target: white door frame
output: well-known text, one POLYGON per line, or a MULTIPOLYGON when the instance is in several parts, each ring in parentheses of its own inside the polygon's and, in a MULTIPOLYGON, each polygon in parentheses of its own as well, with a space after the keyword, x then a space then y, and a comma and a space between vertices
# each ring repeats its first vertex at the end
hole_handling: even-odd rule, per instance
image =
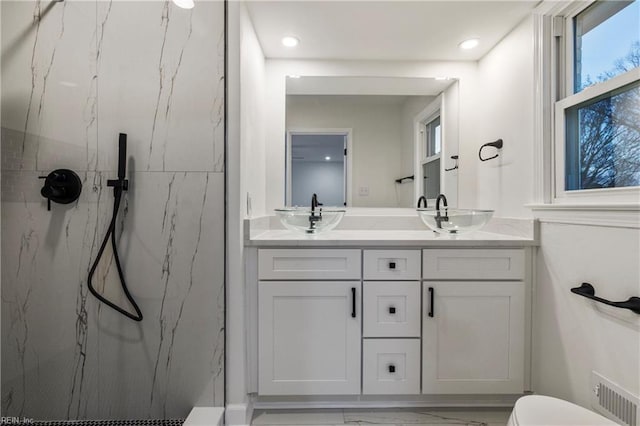
POLYGON ((291 188, 291 140, 293 135, 306 135, 310 134, 327 135, 346 135, 346 143, 347 155, 344 163, 345 171, 345 200, 348 207, 352 205, 352 135, 353 131, 352 128, 292 128, 287 130, 286 135, 286 184, 285 205, 290 205, 292 197, 291 188))

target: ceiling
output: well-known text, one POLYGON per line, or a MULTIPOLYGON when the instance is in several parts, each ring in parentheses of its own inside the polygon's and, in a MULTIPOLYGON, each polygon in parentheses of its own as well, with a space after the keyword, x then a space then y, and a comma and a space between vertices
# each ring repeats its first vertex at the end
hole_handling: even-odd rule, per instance
POLYGON ((533 10, 540 1, 517 0, 503 1, 459 1, 455 0, 443 1, 424 0, 420 1, 248 1, 247 7, 264 53, 267 58, 377 60, 433 60, 442 61, 477 60, 481 58, 533 10), (477 48, 465 51, 458 48, 458 43, 469 38, 480 38, 480 44, 477 48), (283 47, 280 39, 286 35, 293 35, 300 39, 300 44, 294 48, 283 47))

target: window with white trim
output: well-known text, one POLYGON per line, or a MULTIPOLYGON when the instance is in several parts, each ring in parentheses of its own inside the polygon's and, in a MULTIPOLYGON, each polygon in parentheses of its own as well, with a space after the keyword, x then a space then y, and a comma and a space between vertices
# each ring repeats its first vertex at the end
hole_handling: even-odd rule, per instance
POLYGON ((640 0, 630 1, 595 1, 587 6, 564 15, 564 45, 559 49, 558 66, 566 71, 564 81, 558 81, 559 93, 555 108, 555 202, 589 202, 595 199, 620 202, 637 201, 640 193, 640 67, 640 0))
POLYGON ((421 162, 422 166, 423 188, 423 195, 428 199, 435 199, 440 193, 440 176, 441 172, 440 161, 442 144, 441 135, 441 124, 440 111, 438 111, 436 116, 431 118, 424 123, 422 133, 424 137, 424 157, 421 162))

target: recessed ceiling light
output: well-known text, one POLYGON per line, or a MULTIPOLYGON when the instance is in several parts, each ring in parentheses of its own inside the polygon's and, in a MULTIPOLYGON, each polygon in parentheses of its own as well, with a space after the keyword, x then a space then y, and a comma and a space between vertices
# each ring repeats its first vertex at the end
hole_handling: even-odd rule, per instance
POLYGON ((179 7, 185 9, 192 9, 194 6, 194 0, 173 0, 173 3, 179 7))
POLYGON ((475 38, 474 38, 463 41, 459 44, 459 48, 467 50, 472 49, 479 45, 479 39, 475 38))
POLYGON ((301 78, 300 77, 300 75, 287 75, 288 78, 297 79, 301 78))
POLYGON ((325 159, 326 160, 328 161, 332 158, 330 156, 326 156, 325 159))
POLYGON ((294 47, 298 45, 299 43, 299 39, 293 36, 284 36, 281 41, 284 46, 289 47, 294 47))
POLYGON ((451 78, 444 76, 438 76, 434 78, 436 79, 434 80, 440 80, 440 81, 444 80, 448 80, 451 78))

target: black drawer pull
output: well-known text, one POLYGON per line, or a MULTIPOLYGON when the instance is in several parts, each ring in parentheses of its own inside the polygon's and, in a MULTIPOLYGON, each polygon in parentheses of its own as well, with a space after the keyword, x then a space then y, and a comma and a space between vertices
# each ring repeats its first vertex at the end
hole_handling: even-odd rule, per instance
POLYGON ((396 308, 392 306, 390 306, 389 309, 389 314, 395 314, 396 312, 396 308))
POLYGON ((396 372, 396 368, 395 365, 391 364, 388 367, 389 374, 390 373, 394 373, 396 372))
POLYGON ((356 288, 354 287, 351 288, 352 298, 352 309, 351 316, 352 318, 356 318, 356 288))
POLYGON ((392 270, 396 269, 396 262, 389 262, 389 269, 393 269, 392 270))
POLYGON ((434 289, 433 287, 429 287, 428 289, 430 296, 430 308, 428 314, 429 317, 434 317, 434 289))

